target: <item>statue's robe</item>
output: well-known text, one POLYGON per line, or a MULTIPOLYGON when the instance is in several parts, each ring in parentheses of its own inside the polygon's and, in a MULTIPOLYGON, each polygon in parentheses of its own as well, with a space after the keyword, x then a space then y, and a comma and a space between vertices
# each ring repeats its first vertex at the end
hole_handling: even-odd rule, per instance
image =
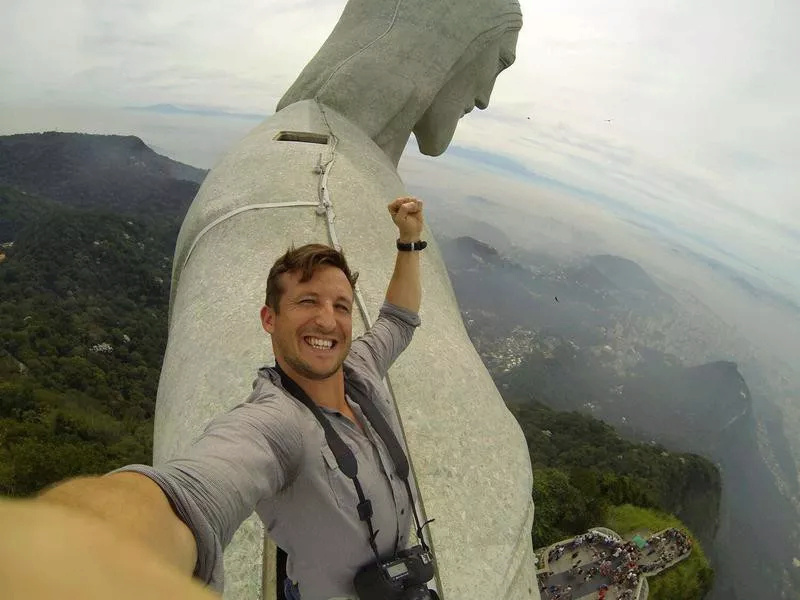
MULTIPOLYGON (((335 214, 335 232, 351 267, 360 273, 359 284, 369 316, 376 318, 394 266, 396 229, 385 206, 394 198, 406 194, 395 167, 380 148, 354 124, 312 100, 294 103, 267 119, 227 153, 208 176, 185 218, 176 247, 168 342, 157 400, 154 455, 156 463, 178 454, 196 438, 211 419, 246 399, 259 366, 273 363, 270 340, 261 327, 258 312, 264 301, 266 275, 274 261, 292 244, 330 243, 327 220, 311 206, 274 206, 281 203, 320 202, 320 161, 327 162, 327 189, 335 214), (278 140, 280 132, 305 132, 334 137, 326 144, 278 140)), ((441 255, 426 229, 429 246, 422 254, 422 323, 412 343, 390 370, 389 381, 395 395, 426 517, 437 519, 429 528, 439 570, 437 584, 445 600, 538 599, 531 535, 533 513, 531 467, 526 442, 519 426, 506 407, 466 333, 441 255)), ((263 582, 269 599, 274 555, 267 543, 264 580, 261 572, 263 537, 261 525, 251 516, 226 551, 226 598, 256 598, 263 582)), ((354 338, 365 329, 359 314, 354 310, 354 338)))

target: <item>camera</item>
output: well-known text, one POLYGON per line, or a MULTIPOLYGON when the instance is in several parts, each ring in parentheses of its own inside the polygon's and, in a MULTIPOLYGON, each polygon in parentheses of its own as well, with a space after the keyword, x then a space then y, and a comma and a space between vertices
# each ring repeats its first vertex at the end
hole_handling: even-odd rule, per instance
POLYGON ((435 591, 428 589, 426 583, 434 577, 434 561, 431 552, 419 545, 398 552, 395 557, 365 566, 355 575, 354 584, 359 600, 440 600, 435 591))

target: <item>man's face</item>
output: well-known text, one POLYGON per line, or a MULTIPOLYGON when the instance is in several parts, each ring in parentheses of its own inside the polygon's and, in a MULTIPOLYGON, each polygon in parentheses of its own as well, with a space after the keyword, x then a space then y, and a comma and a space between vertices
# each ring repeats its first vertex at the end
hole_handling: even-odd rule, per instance
POLYGON ((426 155, 438 156, 446 150, 451 141, 461 117, 470 112, 476 107, 484 110, 488 105, 497 75, 515 61, 515 52, 519 31, 509 31, 493 42, 479 55, 451 78, 442 88, 413 130, 421 152, 426 155))
POLYGON ((261 311, 262 326, 272 337, 274 355, 297 374, 308 379, 323 380, 335 374, 341 367, 351 347, 353 292, 345 273, 336 267, 324 266, 317 269, 310 280, 303 283, 299 282, 300 273, 286 273, 281 276, 283 290, 277 315, 270 307, 264 306, 261 311))

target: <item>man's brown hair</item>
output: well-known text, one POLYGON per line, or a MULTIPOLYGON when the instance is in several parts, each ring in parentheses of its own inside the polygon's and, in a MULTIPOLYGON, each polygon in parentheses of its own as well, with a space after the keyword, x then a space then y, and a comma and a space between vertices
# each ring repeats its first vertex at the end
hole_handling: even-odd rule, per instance
POLYGON ((265 304, 278 314, 280 300, 284 292, 280 279, 282 274, 298 272, 301 274, 300 281, 302 283, 309 281, 317 269, 323 266, 330 266, 338 268, 344 272, 354 291, 358 276, 358 272, 351 272, 343 253, 330 246, 322 244, 308 244, 298 248, 290 247, 284 255, 277 259, 270 271, 267 280, 265 304))

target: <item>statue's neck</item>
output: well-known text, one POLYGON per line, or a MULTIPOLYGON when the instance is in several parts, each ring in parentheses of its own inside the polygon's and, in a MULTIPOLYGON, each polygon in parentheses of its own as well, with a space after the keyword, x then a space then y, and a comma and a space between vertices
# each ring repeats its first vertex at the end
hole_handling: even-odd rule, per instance
POLYGON ((387 144, 381 145, 381 147, 391 161, 395 168, 397 168, 402 154, 405 149, 411 134, 410 132, 404 136, 398 136, 391 140, 391 142, 387 144))

